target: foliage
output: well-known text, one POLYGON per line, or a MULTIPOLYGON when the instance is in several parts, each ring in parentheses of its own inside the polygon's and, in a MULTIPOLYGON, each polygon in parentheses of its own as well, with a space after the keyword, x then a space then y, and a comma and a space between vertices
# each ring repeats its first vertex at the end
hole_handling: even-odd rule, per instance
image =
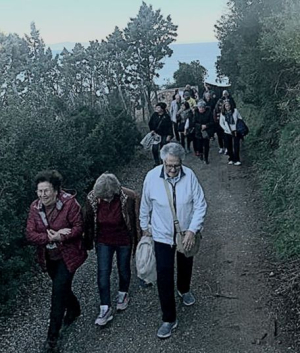
POLYGON ((205 78, 207 75, 207 70, 201 65, 199 60, 195 60, 197 61, 193 61, 190 63, 185 63, 179 62, 179 69, 175 72, 173 76, 175 81, 175 87, 185 87, 186 84, 189 84, 193 86, 203 87, 205 78))
POLYGON ((300 109, 300 41, 299 37, 300 23, 299 17, 300 3, 296 0, 276 0, 254 1, 232 0, 229 4, 230 9, 227 15, 222 16, 216 27, 217 36, 220 42, 221 55, 218 59, 217 68, 220 76, 227 75, 230 79, 233 88, 243 103, 241 109, 250 126, 252 136, 247 137, 250 155, 258 170, 261 184, 270 215, 269 230, 274 236, 279 255, 285 257, 300 256, 300 225, 298 216, 300 211, 299 178, 299 157, 297 152, 299 148, 299 129, 298 124, 300 109))
POLYGON ((38 171, 48 168, 58 169, 64 177, 64 189, 76 189, 80 203, 94 181, 102 172, 109 170, 113 172, 118 167, 129 162, 141 137, 137 129, 134 114, 136 104, 149 101, 152 91, 156 89, 152 81, 162 66, 162 57, 173 54, 168 45, 175 39, 177 27, 173 25, 169 16, 165 20, 159 11, 153 11, 152 7, 143 3, 137 17, 130 20, 127 29, 123 32, 116 27, 113 33, 103 42, 94 41, 86 48, 77 43, 72 51, 63 50, 60 56, 53 57, 50 49, 46 47, 34 23, 31 26, 31 33, 22 38, 14 34, 0 34, 0 141, 0 274, 1 278, 0 297, 0 313, 5 310, 26 281, 33 262, 32 250, 25 242, 24 231, 30 202, 36 198, 32 181, 38 171))

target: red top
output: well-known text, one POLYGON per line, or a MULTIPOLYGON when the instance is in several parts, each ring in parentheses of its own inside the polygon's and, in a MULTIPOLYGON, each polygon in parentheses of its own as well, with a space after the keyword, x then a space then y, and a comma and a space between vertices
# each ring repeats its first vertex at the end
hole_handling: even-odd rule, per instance
POLYGON ((98 206, 97 218, 98 228, 97 226, 98 232, 96 242, 108 245, 119 246, 126 246, 130 245, 130 239, 129 235, 124 218, 123 219, 120 197, 116 195, 112 201, 108 202, 102 199, 98 206))

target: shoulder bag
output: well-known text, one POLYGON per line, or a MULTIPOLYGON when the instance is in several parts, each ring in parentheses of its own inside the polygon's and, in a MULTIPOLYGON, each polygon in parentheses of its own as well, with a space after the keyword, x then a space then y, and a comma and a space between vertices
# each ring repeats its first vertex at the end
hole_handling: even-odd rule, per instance
POLYGON ((182 232, 180 226, 175 210, 172 200, 171 194, 169 188, 168 183, 164 178, 164 184, 167 194, 170 207, 172 212, 175 230, 176 232, 176 239, 177 251, 184 254, 186 257, 190 257, 194 256, 198 253, 200 246, 200 242, 202 237, 200 231, 196 232, 195 236, 195 241, 193 246, 190 250, 186 250, 183 245, 183 240, 185 236, 185 232, 182 232))

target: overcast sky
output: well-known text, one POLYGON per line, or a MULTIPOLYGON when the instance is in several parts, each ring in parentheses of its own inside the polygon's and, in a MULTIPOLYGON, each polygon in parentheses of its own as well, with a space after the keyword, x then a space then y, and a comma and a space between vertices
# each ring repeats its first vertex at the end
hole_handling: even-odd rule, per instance
MULTIPOLYGON (((114 31, 115 26, 118 26, 121 30, 125 28, 131 17, 136 17, 143 0, 23 0, 0 0, 0 32, 9 33, 16 33, 22 37, 26 33, 30 33, 30 23, 34 21, 42 37, 47 45, 63 42, 87 42, 91 40, 102 40, 114 31)), ((227 0, 152 0, 144 2, 152 5, 154 10, 160 9, 164 16, 171 15, 172 22, 178 26, 178 35, 176 43, 191 43, 216 41, 214 34, 214 24, 226 10, 227 0)))

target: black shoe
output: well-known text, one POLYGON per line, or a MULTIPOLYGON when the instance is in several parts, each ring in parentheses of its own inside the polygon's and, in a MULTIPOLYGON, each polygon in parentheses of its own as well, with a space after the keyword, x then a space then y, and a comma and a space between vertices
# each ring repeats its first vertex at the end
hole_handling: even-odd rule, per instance
POLYGON ((80 308, 76 309, 78 310, 73 310, 67 311, 67 312, 64 318, 64 326, 69 326, 80 316, 81 312, 80 308))
POLYGON ((43 353, 60 353, 60 350, 58 346, 58 341, 56 340, 50 340, 48 339, 45 344, 44 346, 44 350, 43 353))
POLYGON ((210 163, 208 162, 210 161, 206 160, 205 159, 204 164, 208 165, 210 163))
POLYGON ((204 158, 203 156, 203 153, 201 153, 200 152, 199 157, 202 162, 204 158))

